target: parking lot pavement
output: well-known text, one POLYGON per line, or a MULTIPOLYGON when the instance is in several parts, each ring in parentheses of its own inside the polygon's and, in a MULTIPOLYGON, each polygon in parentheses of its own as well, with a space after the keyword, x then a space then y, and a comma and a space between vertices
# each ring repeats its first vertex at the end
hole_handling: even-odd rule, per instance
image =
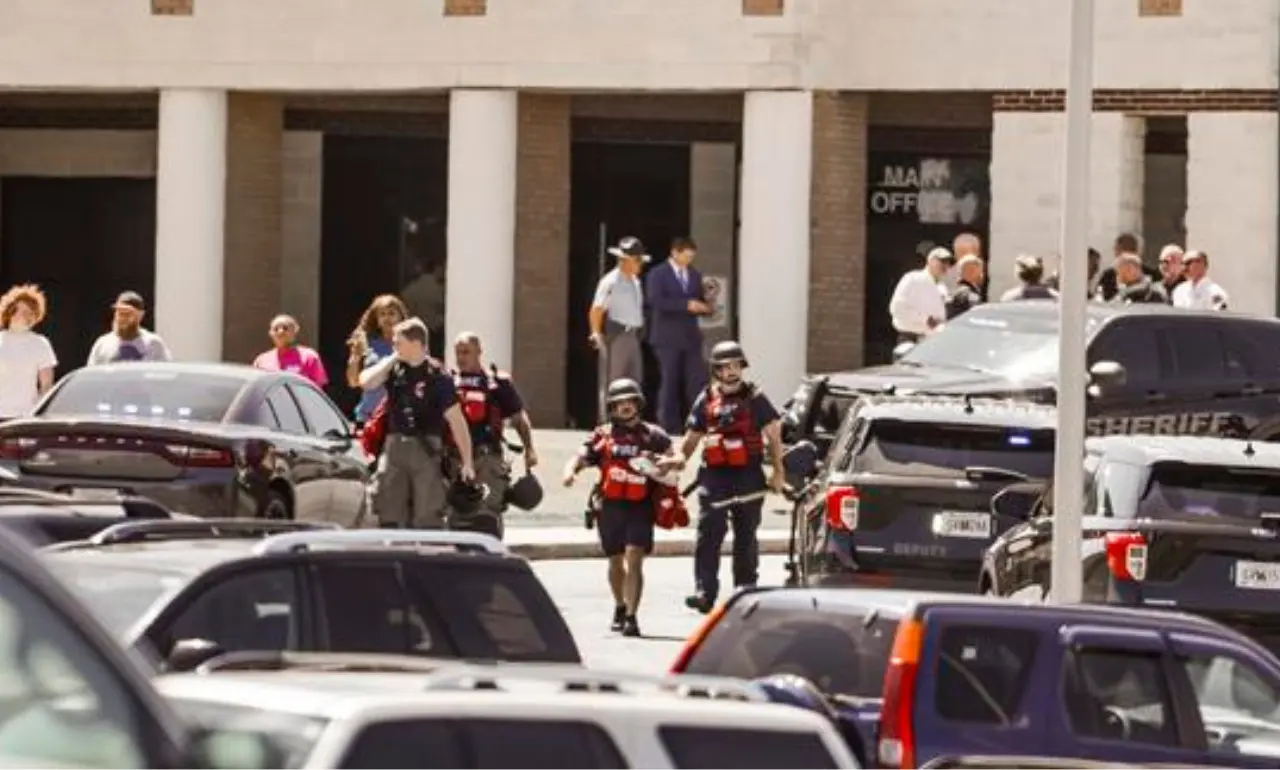
MULTIPOLYGON (((564 560, 597 558, 601 555, 597 531, 579 527, 551 526, 534 527, 522 526, 508 528, 503 539, 513 552, 531 560, 559 559, 564 560)), ((653 556, 659 557, 692 556, 696 535, 696 527, 689 527, 671 530, 656 529, 653 556)), ((757 535, 762 554, 786 553, 789 533, 785 526, 785 518, 780 526, 777 522, 768 522, 757 535)), ((725 538, 722 553, 731 553, 732 534, 725 538)))
MULTIPOLYGON (((692 559, 684 557, 652 560, 646 564, 645 593, 639 617, 644 638, 626 639, 608 630, 613 607, 605 579, 604 559, 534 562, 534 568, 565 616, 588 666, 605 670, 658 674, 666 671, 687 637, 698 625, 702 616, 684 607, 683 599, 692 587, 692 559)), ((780 585, 783 581, 783 556, 764 556, 761 561, 761 585, 780 585)), ((729 579, 729 562, 725 558, 722 568, 722 580, 729 579)))
MULTIPOLYGON (((544 491, 544 500, 535 512, 509 510, 507 516, 507 527, 581 527, 583 510, 595 475, 590 469, 581 475, 574 487, 567 489, 561 484, 562 472, 567 462, 576 453, 588 434, 584 431, 556 430, 536 430, 535 444, 539 457, 539 464, 535 470, 544 491)), ((775 509, 789 510, 784 499, 772 495, 765 503, 766 513, 775 509)), ((683 483, 688 484, 693 478, 693 471, 700 462, 700 454, 696 452, 684 474, 683 483)), ((766 515, 765 527, 785 527, 786 516, 766 515)), ((691 517, 696 519, 697 512, 696 494, 687 499, 691 517)), ((513 458, 513 474, 524 473, 522 459, 513 458)))

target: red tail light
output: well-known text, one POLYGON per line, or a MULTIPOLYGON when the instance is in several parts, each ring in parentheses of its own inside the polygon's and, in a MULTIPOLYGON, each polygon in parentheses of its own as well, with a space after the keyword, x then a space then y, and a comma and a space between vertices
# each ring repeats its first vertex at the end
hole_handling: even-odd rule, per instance
POLYGON ((729 603, 725 602, 718 606, 706 617, 702 623, 687 639, 670 668, 669 673, 674 674, 684 673, 693 657, 726 612, 729 603))
POLYGON ((14 460, 26 460, 35 454, 39 446, 38 440, 34 438, 9 437, 0 440, 0 458, 14 460))
POLYGON ((860 504, 858 490, 850 486, 834 486, 828 488, 825 498, 826 517, 827 523, 832 529, 843 531, 852 531, 857 528, 859 507, 860 504))
POLYGON ((185 467, 223 468, 234 466, 234 457, 230 450, 181 444, 166 444, 165 450, 174 462, 185 467))
POLYGON ((898 626, 882 691, 882 710, 876 738, 876 754, 881 767, 915 768, 913 716, 916 678, 923 641, 923 624, 916 620, 904 620, 898 626))
POLYGON ((1115 579, 1125 581, 1142 581, 1146 575, 1148 546, 1144 534, 1136 532, 1112 532, 1105 535, 1106 560, 1109 570, 1115 579))

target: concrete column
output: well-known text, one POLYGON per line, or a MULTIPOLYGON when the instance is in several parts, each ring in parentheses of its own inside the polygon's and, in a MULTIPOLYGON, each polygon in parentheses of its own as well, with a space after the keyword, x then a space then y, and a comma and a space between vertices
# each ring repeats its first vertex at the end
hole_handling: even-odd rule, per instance
POLYGON ((697 268, 706 276, 720 276, 729 279, 730 286, 728 322, 724 326, 704 329, 704 346, 707 351, 716 343, 729 338, 732 333, 732 318, 737 312, 733 298, 736 283, 734 242, 737 212, 737 152, 735 143, 693 143, 690 149, 690 168, 691 234, 698 244, 697 268))
POLYGON ((160 92, 157 152, 157 191, 155 328, 165 339, 177 360, 222 360, 225 197, 227 127, 227 92, 213 89, 165 89, 160 92))
MULTIPOLYGON (((1048 273, 1057 268, 1061 222, 1065 117, 1060 113, 997 112, 994 116, 991 174, 992 207, 989 256, 990 294, 994 298, 1016 284, 1014 260, 1022 253, 1045 256, 1048 273)), ((1092 122, 1090 221, 1090 243, 1108 258, 1112 241, 1123 231, 1142 235, 1145 119, 1116 113, 1095 113, 1092 122)))
POLYGON ((518 118, 518 93, 513 90, 453 90, 450 105, 446 296, 445 334, 450 337, 464 330, 476 332, 483 338, 486 358, 504 368, 510 368, 513 354, 513 339, 518 118))
POLYGON ((1210 275, 1230 294, 1232 310, 1269 316, 1276 314, 1278 185, 1277 180, 1277 114, 1273 112, 1223 113, 1192 113, 1188 118, 1187 214, 1186 212, 1187 247, 1207 252, 1210 258, 1210 275))
POLYGON ((809 291, 811 166, 813 135, 813 94, 802 91, 747 91, 744 102, 739 285, 737 292, 740 337, 753 364, 752 377, 777 404, 789 396, 806 369, 809 291))

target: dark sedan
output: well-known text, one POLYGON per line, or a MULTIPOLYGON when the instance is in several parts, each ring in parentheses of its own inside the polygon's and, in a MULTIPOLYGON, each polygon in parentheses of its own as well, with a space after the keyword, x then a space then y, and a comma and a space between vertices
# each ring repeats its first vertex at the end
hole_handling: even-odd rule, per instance
POLYGON ((334 521, 347 527, 356 524, 364 513, 369 460, 351 434, 348 422, 322 391, 296 375, 231 364, 134 362, 79 369, 60 380, 34 411, 33 416, 0 425, 0 466, 18 475, 20 486, 63 492, 85 499, 112 499, 132 495, 148 497, 174 510, 205 517, 235 516, 334 521))

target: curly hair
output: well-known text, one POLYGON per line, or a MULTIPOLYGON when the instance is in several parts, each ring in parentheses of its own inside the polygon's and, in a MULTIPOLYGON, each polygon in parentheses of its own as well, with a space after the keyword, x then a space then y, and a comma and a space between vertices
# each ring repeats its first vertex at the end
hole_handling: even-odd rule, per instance
POLYGON ((41 322, 45 317, 47 306, 46 297, 36 284, 24 284, 12 287, 0 297, 0 329, 8 329, 14 315, 17 311, 20 303, 27 304, 34 312, 33 326, 41 322))
POLYGON ((400 298, 393 294, 384 294, 376 297, 362 314, 356 326, 349 337, 349 341, 376 336, 380 333, 378 314, 382 309, 390 307, 398 311, 401 320, 408 318, 409 314, 406 306, 400 298))

